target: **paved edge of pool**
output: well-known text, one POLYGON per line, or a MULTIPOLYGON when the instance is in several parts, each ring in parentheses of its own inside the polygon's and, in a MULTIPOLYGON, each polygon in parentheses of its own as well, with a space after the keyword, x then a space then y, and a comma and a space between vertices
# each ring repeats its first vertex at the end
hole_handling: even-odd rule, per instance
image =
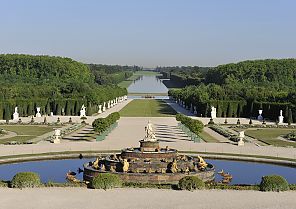
MULTIPOLYGON (((7 164, 21 162, 34 161, 49 160, 68 159, 72 159, 79 158, 81 153, 84 158, 91 157, 95 157, 99 155, 104 155, 118 153, 121 151, 119 150, 101 151, 83 151, 53 152, 33 154, 14 155, 4 156, 0 156, 0 164, 7 164)), ((228 153, 221 153, 201 152, 183 151, 179 151, 179 154, 194 155, 200 155, 203 157, 210 159, 230 160, 237 161, 245 161, 250 162, 267 163, 271 164, 287 166, 292 167, 296 167, 296 159, 284 158, 268 156, 254 155, 247 155, 228 153)))

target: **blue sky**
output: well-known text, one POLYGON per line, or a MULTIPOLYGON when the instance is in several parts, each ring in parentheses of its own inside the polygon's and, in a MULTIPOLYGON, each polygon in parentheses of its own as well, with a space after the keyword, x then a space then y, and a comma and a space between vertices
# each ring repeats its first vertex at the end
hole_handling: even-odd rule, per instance
POLYGON ((209 66, 251 59, 296 57, 296 0, 290 0, 103 0, 1 0, 0 11, 0 53, 11 53, 44 54, 69 57, 85 63, 124 64, 152 67, 157 65, 162 66, 189 65, 209 66))

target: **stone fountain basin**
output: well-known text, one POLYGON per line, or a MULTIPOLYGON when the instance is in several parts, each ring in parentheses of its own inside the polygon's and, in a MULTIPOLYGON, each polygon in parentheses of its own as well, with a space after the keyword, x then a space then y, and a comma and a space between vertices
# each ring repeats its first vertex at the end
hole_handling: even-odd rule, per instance
POLYGON ((177 172, 179 173, 131 173, 117 172, 103 171, 97 170, 93 168, 87 163, 85 164, 84 165, 84 170, 83 179, 86 181, 92 181, 92 179, 96 176, 101 173, 112 173, 118 175, 124 182, 133 183, 141 183, 162 184, 177 184, 181 178, 182 178, 186 176, 196 176, 203 180, 205 182, 209 182, 214 181, 215 177, 215 169, 213 165, 209 164, 206 170, 205 171, 201 171, 185 173, 177 172))

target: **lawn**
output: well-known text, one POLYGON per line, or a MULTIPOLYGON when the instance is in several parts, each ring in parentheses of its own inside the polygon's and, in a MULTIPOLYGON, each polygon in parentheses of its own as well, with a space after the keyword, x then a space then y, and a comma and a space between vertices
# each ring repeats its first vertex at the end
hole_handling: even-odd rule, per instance
POLYGON ((174 109, 165 102, 161 100, 147 99, 137 99, 139 100, 134 100, 132 101, 127 105, 119 112, 122 117, 166 117, 175 116, 176 112, 174 109))
POLYGON ((219 141, 215 138, 208 134, 207 132, 203 131, 198 135, 206 142, 209 143, 219 143, 219 141))
POLYGON ((258 139, 258 140, 271 145, 276 146, 282 147, 291 146, 296 147, 296 143, 294 142, 290 142, 278 139, 277 138, 277 137, 285 135, 292 132, 294 130, 295 132, 295 129, 289 129, 273 128, 275 129, 270 128, 267 128, 263 129, 259 129, 253 130, 255 129, 249 129, 245 131, 245 134, 254 138, 258 139))
POLYGON ((0 139, 0 142, 1 144, 6 143, 12 141, 23 142, 28 141, 36 137, 52 131, 54 127, 43 126, 35 125, 2 125, 0 128, 1 128, 7 131, 15 132, 17 135, 17 136, 9 138, 4 139, 0 139))

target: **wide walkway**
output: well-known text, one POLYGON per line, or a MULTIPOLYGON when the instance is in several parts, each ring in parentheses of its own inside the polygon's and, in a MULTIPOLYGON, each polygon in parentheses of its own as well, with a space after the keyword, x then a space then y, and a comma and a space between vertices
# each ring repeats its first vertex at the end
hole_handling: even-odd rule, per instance
POLYGON ((96 208, 105 209, 164 209, 168 208, 175 209, 234 209, 238 208, 243 209, 291 209, 295 208, 295 192, 279 192, 239 191, 207 190, 190 192, 188 191, 163 190, 157 189, 116 189, 104 191, 105 190, 95 190, 83 188, 61 188, 17 189, 0 188, 0 197, 1 195, 0 208, 3 209, 61 209, 67 208, 76 209, 92 209, 96 208))
MULTIPOLYGON (((162 147, 169 146, 167 147, 175 148, 181 151, 187 151, 206 152, 230 154, 261 155, 273 157, 281 157, 293 159, 296 159, 296 149, 292 148, 265 146, 258 147, 253 144, 245 143, 245 146, 239 147, 235 145, 227 143, 195 143, 189 140, 177 127, 177 122, 174 117, 154 117, 150 118, 136 117, 131 118, 127 117, 122 117, 119 121, 119 125, 105 140, 97 142, 73 142, 57 144, 43 144, 45 143, 26 145, 0 145, 0 156, 27 154, 32 154, 52 152, 75 151, 94 151, 121 150, 122 148, 139 146, 139 140, 143 139, 144 135, 144 128, 149 119, 155 125, 157 137, 160 139, 162 147)), ((104 113, 95 117, 103 117, 114 111, 118 111, 127 104, 131 100, 128 100, 108 110, 104 113)))

